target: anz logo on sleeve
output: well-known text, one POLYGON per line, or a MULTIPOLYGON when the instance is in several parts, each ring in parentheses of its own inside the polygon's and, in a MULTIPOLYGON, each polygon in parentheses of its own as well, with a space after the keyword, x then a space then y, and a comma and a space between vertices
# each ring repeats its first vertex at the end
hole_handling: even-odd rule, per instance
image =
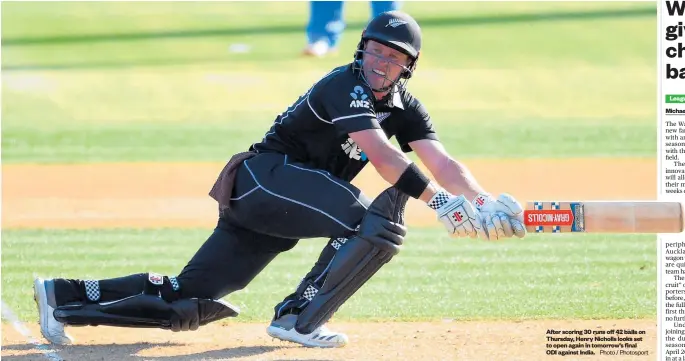
POLYGON ((360 86, 355 86, 352 93, 350 93, 352 100, 349 106, 351 108, 363 108, 370 109, 370 101, 368 100, 368 96, 364 93, 364 89, 360 86))

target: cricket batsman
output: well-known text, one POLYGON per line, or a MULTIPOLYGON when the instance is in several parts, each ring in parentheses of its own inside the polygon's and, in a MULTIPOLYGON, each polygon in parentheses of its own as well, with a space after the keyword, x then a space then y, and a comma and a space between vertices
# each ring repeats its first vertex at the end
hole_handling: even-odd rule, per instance
POLYGON ((160 328, 175 331, 191 331, 222 318, 239 316, 239 309, 221 299, 247 286, 276 256, 293 248, 300 240, 323 237, 330 239, 311 269, 290 294, 274 307, 274 316, 266 332, 273 337, 311 347, 340 347, 348 343, 348 337, 325 326, 337 310, 381 268, 399 253, 407 232, 404 220, 404 207, 409 197, 419 199, 432 209, 450 236, 457 238, 493 240, 525 236, 521 204, 508 194, 493 196, 481 187, 465 166, 448 154, 439 140, 427 110, 405 87, 417 67, 422 41, 421 28, 410 15, 392 10, 376 16, 363 32, 352 62, 335 68, 315 83, 276 119, 264 138, 230 159, 208 194, 218 202, 218 222, 212 233, 177 276, 146 272, 108 279, 34 279, 34 289, 42 335, 54 344, 70 344, 74 340, 64 331, 67 325, 95 325, 160 328), (372 201, 350 183, 369 162, 390 186, 372 201), (436 180, 432 181, 405 154, 414 152, 436 180), (399 148, 388 140, 396 137, 399 148))

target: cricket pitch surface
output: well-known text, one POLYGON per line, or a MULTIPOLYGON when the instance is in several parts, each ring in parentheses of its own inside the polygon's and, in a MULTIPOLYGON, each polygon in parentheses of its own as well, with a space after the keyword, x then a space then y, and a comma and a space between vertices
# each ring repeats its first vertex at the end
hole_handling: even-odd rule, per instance
MULTIPOLYGON (((69 346, 48 346, 53 353, 46 353, 45 346, 37 346, 8 322, 2 324, 2 360, 10 360, 228 360, 551 360, 561 356, 546 355, 546 333, 548 329, 600 330, 630 329, 647 331, 638 349, 650 352, 643 356, 603 355, 596 348, 594 356, 563 356, 563 360, 596 359, 646 360, 656 358, 656 319, 634 320, 565 320, 461 322, 450 320, 430 322, 338 322, 334 319, 329 326, 333 329, 347 332, 351 343, 342 349, 311 349, 273 339, 265 333, 266 324, 232 322, 205 326, 198 331, 178 333, 153 329, 126 329, 106 327, 73 327, 68 329, 77 342, 69 346)), ((186 227, 214 227, 216 220, 216 204, 206 195, 222 168, 223 163, 122 163, 118 164, 55 165, 3 165, 3 184, 2 223, 4 228, 186 227)), ((656 162, 652 160, 628 159, 591 159, 557 160, 532 159, 511 161, 495 160, 464 161, 484 187, 493 193, 510 192, 521 202, 537 200, 647 200, 656 198, 656 162)), ((407 207, 408 226, 437 225, 434 213, 412 198, 407 207)), ((354 183, 373 198, 388 185, 367 168, 354 183)), ((38 342, 44 344, 36 320, 22 324, 38 342)))

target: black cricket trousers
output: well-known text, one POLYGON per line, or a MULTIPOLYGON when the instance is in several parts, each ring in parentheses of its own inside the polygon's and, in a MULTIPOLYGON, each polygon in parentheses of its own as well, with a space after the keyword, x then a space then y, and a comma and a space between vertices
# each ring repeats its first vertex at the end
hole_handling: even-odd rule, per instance
MULTIPOLYGON (((243 163, 237 171, 231 204, 232 213, 228 214, 220 211, 218 224, 212 233, 176 278, 181 287, 173 298, 206 298, 219 299, 246 286, 279 254, 293 248, 301 239, 325 237, 330 239, 310 271, 302 280, 295 291, 274 307, 276 317, 288 313, 297 313, 308 302, 301 296, 308 283, 322 283, 321 277, 340 245, 339 240, 351 236, 360 222, 372 200, 367 198, 357 187, 324 171, 310 168, 306 165, 289 160, 287 156, 279 153, 261 153, 243 163)), ((116 278, 99 280, 100 294, 99 302, 112 301, 143 292, 147 278, 147 272, 116 278)), ((55 286, 57 306, 72 302, 86 302, 84 280, 68 279, 55 279, 55 286)))

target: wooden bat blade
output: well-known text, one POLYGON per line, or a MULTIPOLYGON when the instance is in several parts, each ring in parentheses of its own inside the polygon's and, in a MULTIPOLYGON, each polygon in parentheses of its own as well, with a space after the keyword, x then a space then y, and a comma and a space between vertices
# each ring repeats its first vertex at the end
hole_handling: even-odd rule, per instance
POLYGON ((683 233, 684 220, 683 205, 679 202, 645 201, 532 201, 527 203, 524 212, 524 223, 528 232, 533 233, 566 233, 570 232, 605 233, 683 233))

